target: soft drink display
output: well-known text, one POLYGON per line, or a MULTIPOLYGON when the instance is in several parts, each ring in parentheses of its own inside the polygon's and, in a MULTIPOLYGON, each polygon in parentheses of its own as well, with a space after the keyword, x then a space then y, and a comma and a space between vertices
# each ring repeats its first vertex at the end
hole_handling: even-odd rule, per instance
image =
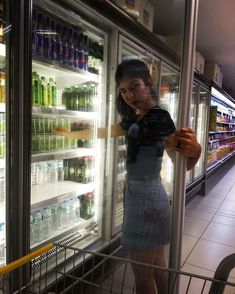
MULTIPOLYGON (((91 122, 81 121, 77 121, 71 124, 71 131, 79 131, 88 129, 92 129, 93 127, 93 123, 91 122)), ((91 148, 93 145, 93 140, 78 139, 77 142, 77 147, 82 148, 91 148)))
POLYGON ((93 167, 94 161, 93 157, 89 156, 85 156, 87 157, 82 157, 64 160, 64 180, 72 181, 85 184, 92 182, 94 178, 94 171, 93 167))
POLYGON ((90 112, 95 110, 95 106, 97 97, 97 88, 96 84, 92 83, 88 83, 90 84, 82 84, 79 86, 72 87, 64 89, 62 95, 62 103, 68 110, 85 111, 90 112))
POLYGON ((50 16, 45 14, 39 10, 33 9, 32 26, 32 52, 48 60, 53 60, 71 67, 98 74, 100 69, 103 58, 103 45, 95 41, 90 39, 86 33, 82 32, 80 27, 72 27, 57 20, 50 16))

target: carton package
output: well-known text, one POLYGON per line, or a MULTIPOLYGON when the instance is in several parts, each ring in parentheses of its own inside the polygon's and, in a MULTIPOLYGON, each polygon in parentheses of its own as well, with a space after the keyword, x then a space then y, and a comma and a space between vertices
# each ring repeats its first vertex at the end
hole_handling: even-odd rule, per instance
POLYGON ((220 73, 221 71, 220 66, 214 63, 209 63, 205 65, 204 74, 206 77, 214 82, 218 85, 220 84, 220 73))
POLYGON ((139 0, 113 0, 111 1, 115 3, 119 6, 125 10, 129 13, 136 18, 140 17, 139 16, 139 0))
POLYGON ((223 78, 223 74, 221 70, 219 76, 219 81, 218 85, 222 88, 223 78))
POLYGON ((150 31, 152 32, 153 30, 153 25, 154 9, 153 5, 152 5, 146 0, 142 0, 140 1, 139 2, 139 16, 137 19, 138 21, 150 31))
POLYGON ((153 5, 150 4, 148 0, 112 0, 112 1, 125 10, 133 16, 144 26, 149 30, 152 32, 153 30, 153 25, 154 9, 153 5))
POLYGON ((216 129, 217 123, 216 125, 217 117, 217 106, 210 106, 209 122, 209 131, 216 131, 216 129))
POLYGON ((199 74, 203 74, 204 73, 205 59, 200 52, 196 51, 195 54, 195 61, 194 63, 195 69, 199 74))

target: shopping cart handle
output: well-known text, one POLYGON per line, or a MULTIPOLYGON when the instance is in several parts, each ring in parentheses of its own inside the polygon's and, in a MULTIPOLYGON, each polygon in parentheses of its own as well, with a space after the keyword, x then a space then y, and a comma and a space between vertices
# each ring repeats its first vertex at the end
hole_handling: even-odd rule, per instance
MULTIPOLYGON (((224 258, 220 263, 217 268, 214 275, 214 279, 219 280, 226 282, 228 279, 229 275, 231 271, 235 266, 235 253, 233 253, 224 258)), ((219 293, 217 294, 223 293, 225 285, 226 284, 219 283, 215 281, 211 285, 209 293, 210 294, 219 293)))
POLYGON ((20 258, 12 262, 1 268, 0 269, 0 277, 16 269, 30 261, 35 258, 47 252, 53 248, 54 248, 54 244, 50 243, 20 258))

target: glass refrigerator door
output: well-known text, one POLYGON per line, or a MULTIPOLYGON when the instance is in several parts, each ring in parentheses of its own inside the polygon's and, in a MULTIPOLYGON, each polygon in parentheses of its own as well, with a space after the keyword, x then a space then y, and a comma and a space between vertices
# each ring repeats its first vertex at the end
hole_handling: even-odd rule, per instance
POLYGON ((5 231, 6 221, 6 186, 5 182, 6 178, 6 106, 7 99, 6 94, 6 80, 8 72, 8 68, 6 58, 6 52, 7 40, 5 39, 5 35, 9 27, 5 21, 6 10, 9 8, 6 1, 0 1, 0 267, 5 264, 6 260, 6 250, 5 252, 6 244, 6 238, 5 231))
MULTIPOLYGON (((120 230, 122 224, 123 216, 123 196, 126 172, 125 167, 126 156, 126 152, 125 136, 116 139, 117 153, 118 155, 116 159, 116 171, 114 174, 114 193, 115 197, 114 202, 114 216, 113 225, 114 223, 113 232, 121 231, 120 230)), ((159 76, 159 60, 152 55, 147 53, 147 51, 121 36, 120 41, 120 45, 121 51, 120 49, 119 63, 123 60, 137 58, 145 61, 149 68, 154 82, 154 86, 158 88, 159 84, 158 78, 159 76)))
MULTIPOLYGON (((162 63, 161 70, 161 79, 160 94, 160 98, 159 103, 162 108, 167 110, 170 114, 176 126, 177 126, 178 107, 179 91, 179 73, 174 70, 166 65, 162 63)), ((163 161, 161 175, 162 181, 167 192, 171 197, 173 194, 174 171, 174 167, 172 161, 169 157, 165 152, 163 157, 163 161)))
POLYGON ((51 239, 63 239, 66 235, 66 241, 75 243, 84 240, 78 245, 83 248, 101 237, 101 217, 104 160, 104 140, 98 140, 96 136, 88 140, 71 139, 65 136, 59 136, 55 134, 55 130, 60 128, 72 131, 90 129, 95 129, 105 125, 105 91, 102 85, 106 85, 103 62, 104 58, 104 42, 106 45, 106 35, 85 22, 79 15, 66 10, 51 1, 35 1, 32 14, 32 133, 31 195, 31 214, 30 218, 31 238, 31 248, 51 239))
MULTIPOLYGON (((192 94, 191 106, 190 111, 190 118, 189 125, 195 132, 196 126, 196 103, 198 94, 198 90, 199 86, 193 85, 192 94)), ((193 169, 191 170, 186 172, 186 185, 191 184, 193 180, 193 169)))
POLYGON ((196 130, 197 138, 198 142, 201 144, 202 148, 202 152, 201 156, 196 165, 194 168, 194 176, 195 178, 199 177, 204 174, 205 169, 206 154, 207 148, 205 148, 206 146, 207 126, 208 116, 208 104, 210 93, 205 90, 204 88, 200 87, 199 98, 198 110, 197 121, 197 126, 196 130))

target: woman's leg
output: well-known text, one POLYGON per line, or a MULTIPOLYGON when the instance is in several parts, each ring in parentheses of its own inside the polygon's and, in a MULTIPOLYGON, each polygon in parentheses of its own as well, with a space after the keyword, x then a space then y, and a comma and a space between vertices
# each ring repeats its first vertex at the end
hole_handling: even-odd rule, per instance
POLYGON ((157 265, 163 267, 165 267, 164 251, 164 247, 162 246, 157 249, 153 251, 141 252, 130 252, 130 256, 132 260, 143 262, 149 264, 150 266, 144 266, 132 264, 132 267, 134 272, 136 284, 136 294, 156 294, 155 283, 158 290, 158 294, 167 294, 168 288, 168 271, 155 270, 150 265, 157 265))

